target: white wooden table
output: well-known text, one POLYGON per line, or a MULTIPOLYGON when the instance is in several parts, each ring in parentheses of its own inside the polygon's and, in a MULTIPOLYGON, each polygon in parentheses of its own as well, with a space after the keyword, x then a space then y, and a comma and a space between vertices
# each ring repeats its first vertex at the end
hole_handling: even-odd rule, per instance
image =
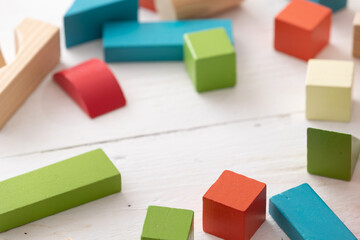
MULTIPOLYGON (((127 97, 128 106, 93 120, 89 119, 78 107, 54 82, 50 74, 0 132, 0 181, 97 148, 102 148, 122 173, 123 185, 122 192, 0 234, 0 240, 64 240, 68 238, 75 240, 125 240, 140 239, 141 231, 147 208, 149 204, 191 209, 195 210, 195 239, 218 239, 202 232, 202 196, 225 168, 267 183, 269 197, 305 182, 309 183, 356 236, 360 239, 360 163, 356 169, 352 181, 347 182, 309 175, 306 170, 306 128, 310 126, 351 133, 360 138, 360 62, 356 60, 356 71, 352 121, 348 123, 318 122, 308 122, 304 115, 306 62, 273 51, 273 17, 287 4, 287 0, 247 0, 241 8, 232 10, 220 16, 233 19, 237 55, 238 83, 236 88, 200 94, 196 93, 181 62, 137 63, 126 63, 110 64, 127 97)), ((9 60, 14 58, 13 29, 26 15, 62 26, 62 17, 73 0, 50 1, 44 0, 0 0, 0 39, 5 57, 9 60)), ((342 59, 351 60, 352 20, 355 12, 360 10, 360 0, 349 0, 348 8, 333 15, 331 42, 317 58, 342 59)), ((61 63, 54 71, 75 65, 92 57, 103 58, 101 41, 96 41, 66 50, 62 34, 62 54, 61 63)), ((288 239, 268 214, 267 220, 252 238, 256 240, 288 239)), ((158 20, 156 14, 140 9, 140 21, 158 20)))

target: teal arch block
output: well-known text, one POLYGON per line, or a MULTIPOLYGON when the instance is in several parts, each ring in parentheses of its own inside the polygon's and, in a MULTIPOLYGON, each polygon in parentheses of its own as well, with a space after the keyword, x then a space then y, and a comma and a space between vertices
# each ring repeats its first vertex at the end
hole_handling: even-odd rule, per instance
POLYGON ((345 225, 308 184, 303 184, 301 185, 274 196, 269 201, 269 213, 283 231, 287 234, 290 239, 295 240, 355 240, 357 239, 345 225))
POLYGON ((202 20, 190 20, 180 21, 158 22, 147 23, 129 22, 115 22, 104 24, 103 43, 105 58, 106 62, 141 61, 179 61, 183 60, 183 47, 184 43, 183 38, 184 34, 198 31, 221 27, 225 29, 232 42, 233 42, 232 28, 232 24, 231 20, 225 19, 206 19, 202 20))
POLYGON ((138 17, 138 0, 75 0, 73 4, 66 13, 64 17, 65 43, 67 48, 83 43, 103 37, 102 36, 102 30, 104 22, 115 21, 136 21, 138 17))
POLYGON ((325 6, 331 8, 333 12, 339 11, 347 6, 347 0, 309 0, 311 1, 325 6))

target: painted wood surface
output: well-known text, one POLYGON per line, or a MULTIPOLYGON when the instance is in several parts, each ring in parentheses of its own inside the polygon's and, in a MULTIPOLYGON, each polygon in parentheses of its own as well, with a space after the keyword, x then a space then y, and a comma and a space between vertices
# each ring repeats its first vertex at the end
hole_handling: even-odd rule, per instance
MULTIPOLYGON (((355 91, 360 85, 360 77, 355 77, 351 123, 305 121, 305 82, 307 63, 277 52, 273 48, 273 21, 276 14, 287 4, 288 0, 250 0, 244 2, 241 8, 234 9, 218 17, 233 19, 235 43, 237 54, 238 83, 235 88, 201 94, 196 93, 182 63, 118 63, 109 65, 127 96, 128 106, 95 119, 89 119, 57 85, 50 74, 0 132, 0 181, 97 148, 102 148, 122 174, 123 189, 120 193, 0 234, 0 240, 60 240, 139 239, 148 205, 157 205, 195 210, 195 240, 213 240, 218 239, 202 232, 202 196, 224 169, 229 169, 266 183, 269 197, 303 183, 308 182, 354 234, 360 239, 360 202, 360 168, 358 163, 350 182, 309 175, 306 170, 306 128, 313 127, 347 133, 360 137, 360 91, 355 91)), ((12 61, 13 29, 25 15, 38 18, 60 26, 63 14, 70 6, 73 1, 15 0, 10 2, 0 0, 0 16, 7 19, 0 21, 0 42, 7 62, 12 61)), ((352 23, 355 12, 360 11, 360 1, 349 0, 348 8, 333 14, 332 30, 330 44, 316 57, 342 60, 352 60, 352 23)), ((96 41, 65 50, 64 39, 62 34, 62 56, 61 63, 54 72, 77 64, 93 57, 103 58, 101 41, 96 41)), ((273 240, 288 239, 268 214, 267 219, 254 236, 252 240, 273 240)), ((157 15, 145 10, 140 10, 141 21, 158 21, 157 15)), ((359 60, 355 60, 355 76, 359 76, 359 60)))

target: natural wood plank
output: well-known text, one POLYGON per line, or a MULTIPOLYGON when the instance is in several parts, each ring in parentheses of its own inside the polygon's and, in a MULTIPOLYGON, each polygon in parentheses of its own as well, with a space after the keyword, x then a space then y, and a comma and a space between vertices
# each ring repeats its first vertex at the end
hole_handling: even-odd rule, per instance
POLYGON ((163 19, 169 20, 182 19, 189 19, 210 17, 215 15, 226 10, 237 7, 244 0, 220 0, 222 1, 214 0, 155 0, 155 7, 157 11, 163 19))
MULTIPOLYGON (((34 90, 44 78, 55 66, 58 62, 60 57, 59 29, 52 25, 33 19, 25 19, 16 27, 15 32, 16 50, 17 54, 15 60, 0 69, 0 128, 2 128, 14 113, 34 90)), ((0 55, 0 67, 3 63, 2 58, 0 55)))

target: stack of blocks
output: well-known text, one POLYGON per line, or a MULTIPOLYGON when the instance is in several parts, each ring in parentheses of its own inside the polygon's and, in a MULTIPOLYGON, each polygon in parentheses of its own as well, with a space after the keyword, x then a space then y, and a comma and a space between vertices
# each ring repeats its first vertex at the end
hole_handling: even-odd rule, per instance
POLYGON ((293 56, 306 61, 316 56, 329 42, 331 21, 331 10, 328 8, 318 4, 304 0, 293 0, 275 17, 275 49, 279 51, 293 56))
POLYGON ((334 12, 336 12, 346 7, 347 3, 347 0, 309 0, 311 1, 325 6, 329 8, 334 12))
POLYGON ((207 19, 205 20, 190 20, 180 21, 158 22, 143 23, 133 22, 112 22, 104 25, 103 40, 104 53, 106 62, 141 61, 179 61, 183 60, 183 48, 184 42, 183 38, 186 33, 199 31, 221 27, 224 28, 232 41, 232 24, 231 20, 223 19, 207 19))
POLYGON ((353 56, 357 58, 360 58, 360 13, 356 13, 356 14, 353 21, 353 56))
POLYGON ((351 115, 352 91, 354 68, 354 63, 350 61, 318 60, 309 60, 306 81, 306 115, 307 119, 312 120, 344 121, 350 121, 351 115))
POLYGON ((360 153, 360 141, 351 135, 347 134, 328 131, 318 129, 308 128, 307 133, 307 168, 309 173, 327 177, 350 181, 360 153))
POLYGON ((144 224, 142 233, 141 240, 159 240, 157 239, 166 240, 194 240, 193 224, 194 212, 190 210, 172 208, 153 206, 149 206, 144 224))
POLYGON ((265 220, 266 202, 266 184, 265 184, 230 171, 224 171, 217 181, 213 184, 203 197, 203 227, 204 231, 223 239, 232 240, 246 240, 250 239, 265 220))
POLYGON ((224 28, 218 28, 199 32, 184 34, 184 59, 186 68, 198 92, 202 92, 217 89, 232 87, 236 84, 236 56, 234 48, 224 28))
POLYGON ((356 238, 350 231, 308 184, 303 184, 299 186, 272 197, 269 202, 269 213, 280 227, 287 234, 290 239, 295 240, 356 240, 356 238))

